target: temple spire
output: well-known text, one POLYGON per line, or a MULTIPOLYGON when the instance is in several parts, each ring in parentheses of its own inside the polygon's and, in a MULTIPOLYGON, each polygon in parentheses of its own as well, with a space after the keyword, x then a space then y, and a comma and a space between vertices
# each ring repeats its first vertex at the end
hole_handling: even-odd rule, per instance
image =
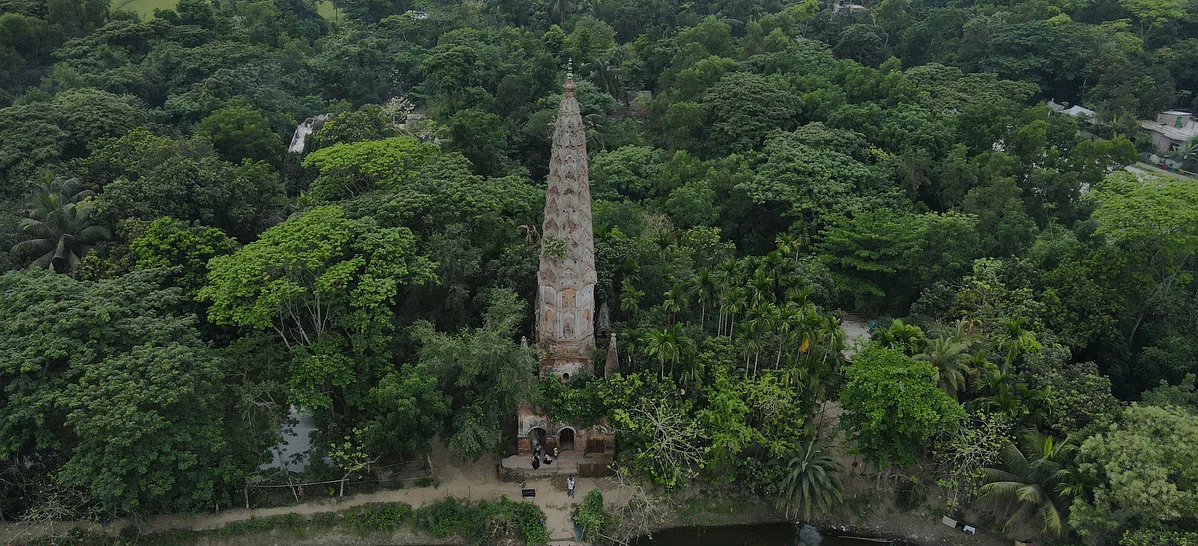
POLYGON ((577 86, 569 73, 564 86, 565 94, 559 106, 554 129, 542 233, 542 248, 538 275, 537 340, 544 350, 544 364, 556 367, 568 364, 573 369, 575 364, 588 367, 590 352, 594 347, 594 291, 596 277, 585 130, 574 91, 577 86))

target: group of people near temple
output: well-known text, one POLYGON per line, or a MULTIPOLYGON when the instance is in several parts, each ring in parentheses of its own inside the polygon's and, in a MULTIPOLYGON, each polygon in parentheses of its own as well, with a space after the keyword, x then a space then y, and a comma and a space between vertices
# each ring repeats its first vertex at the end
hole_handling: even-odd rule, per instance
POLYGON ((554 447, 551 455, 545 451, 544 446, 538 443, 533 446, 533 456, 532 465, 534 470, 539 468, 541 464, 550 465, 553 461, 558 455, 558 448, 554 447))

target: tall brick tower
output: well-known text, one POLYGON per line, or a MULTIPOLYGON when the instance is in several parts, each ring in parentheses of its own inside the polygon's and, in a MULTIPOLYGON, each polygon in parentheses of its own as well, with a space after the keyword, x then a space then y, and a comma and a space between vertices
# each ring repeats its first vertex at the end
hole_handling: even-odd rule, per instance
MULTIPOLYGON (((593 373, 591 359, 595 345, 595 287, 597 279, 595 263, 586 135, 575 94, 576 85, 571 75, 564 84, 565 94, 558 109, 553 138, 543 223, 535 323, 541 378, 567 382, 578 373, 593 373)), ((587 424, 559 421, 535 407, 526 404, 517 411, 518 451, 521 456, 505 460, 505 466, 524 468, 527 463, 523 457, 540 445, 547 453, 559 448, 562 456, 560 463, 542 468, 540 472, 578 472, 582 475, 595 475, 606 471, 614 453, 614 436, 603 421, 587 424)))
POLYGON ((541 355, 542 375, 549 373, 559 376, 590 370, 590 357, 595 345, 594 331, 596 271, 595 267, 592 218, 585 130, 575 95, 576 83, 570 78, 564 85, 565 95, 558 109, 553 138, 543 223, 537 298, 537 344, 541 355))

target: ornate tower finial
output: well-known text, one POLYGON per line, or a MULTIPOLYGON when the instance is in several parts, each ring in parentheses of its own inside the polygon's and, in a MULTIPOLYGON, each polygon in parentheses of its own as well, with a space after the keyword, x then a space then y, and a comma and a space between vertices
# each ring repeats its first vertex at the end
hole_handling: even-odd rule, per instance
POLYGON ((567 70, 567 80, 572 82, 574 78, 573 67, 573 60, 572 55, 568 57, 567 70))

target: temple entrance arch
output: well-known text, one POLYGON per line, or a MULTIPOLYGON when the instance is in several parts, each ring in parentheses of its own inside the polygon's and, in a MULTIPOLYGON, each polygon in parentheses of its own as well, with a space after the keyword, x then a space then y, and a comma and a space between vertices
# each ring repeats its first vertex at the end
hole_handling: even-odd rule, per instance
POLYGON ((573 451, 575 447, 575 433, 574 429, 568 427, 564 427, 558 431, 558 445, 561 451, 573 451))
POLYGON ((530 442, 530 447, 535 451, 538 445, 542 447, 543 449, 547 447, 546 443, 548 435, 547 430, 541 427, 535 427, 529 430, 528 435, 530 442))

